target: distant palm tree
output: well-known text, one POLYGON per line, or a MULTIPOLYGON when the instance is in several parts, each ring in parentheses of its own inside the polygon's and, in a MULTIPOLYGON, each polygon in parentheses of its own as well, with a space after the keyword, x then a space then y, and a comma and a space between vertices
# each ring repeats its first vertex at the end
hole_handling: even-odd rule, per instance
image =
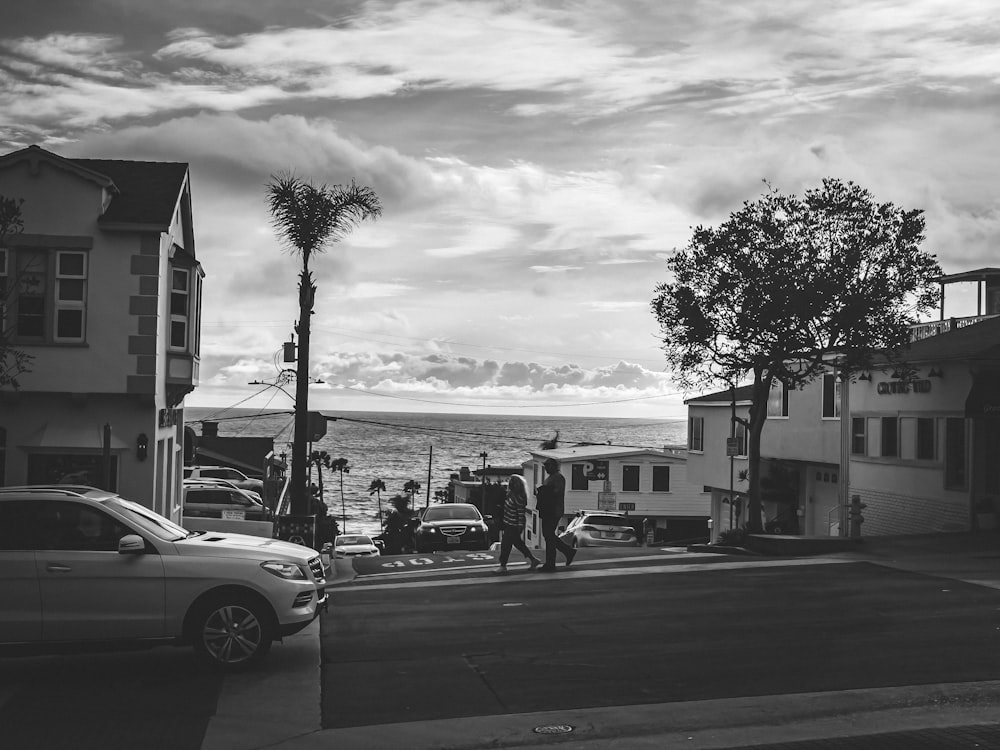
POLYGON ((310 454, 308 462, 309 466, 309 479, 311 482, 311 470, 314 465, 317 471, 317 484, 319 492, 319 498, 324 500, 323 481, 323 468, 331 469, 331 458, 326 451, 314 451, 310 454))
POLYGON ((416 507, 415 502, 415 496, 421 487, 420 483, 414 480, 408 480, 404 485, 403 489, 410 497, 411 506, 416 507))
POLYGON ((378 217, 381 213, 381 203, 372 188, 354 185, 316 186, 290 173, 272 175, 266 187, 269 208, 276 233, 302 260, 299 285, 298 357, 296 376, 295 417, 292 458, 291 499, 293 513, 304 514, 306 505, 307 471, 306 449, 309 441, 308 410, 310 320, 315 299, 316 287, 309 265, 312 255, 323 251, 331 244, 345 236, 361 221, 378 217))
POLYGON ((378 501, 378 514, 380 525, 380 532, 384 531, 382 509, 380 492, 386 490, 386 486, 383 480, 379 478, 375 478, 371 483, 368 489, 369 495, 376 494, 378 501))
POLYGON ((343 484, 343 475, 350 472, 350 468, 348 465, 348 460, 344 458, 339 458, 330 461, 330 469, 340 472, 340 491, 342 502, 342 513, 343 527, 341 533, 347 533, 346 520, 346 505, 344 497, 343 484))

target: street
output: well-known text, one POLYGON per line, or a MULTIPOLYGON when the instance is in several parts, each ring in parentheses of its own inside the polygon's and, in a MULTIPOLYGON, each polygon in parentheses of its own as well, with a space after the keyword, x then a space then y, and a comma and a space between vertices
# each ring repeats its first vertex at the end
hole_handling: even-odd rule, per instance
POLYGON ((485 579, 497 585, 423 585, 415 581, 405 586, 346 586, 335 589, 330 610, 322 619, 323 725, 327 728, 458 717, 809 692, 994 680, 1000 673, 1000 591, 860 563, 771 566, 742 561, 740 567, 630 576, 588 577, 582 566, 555 575, 531 574, 485 579))
POLYGON ((537 736, 537 731, 572 729, 566 748, 657 747, 656 738, 669 732, 689 748, 732 748, 799 737, 833 737, 910 729, 975 725, 990 738, 1000 692, 1000 577, 996 552, 939 555, 923 565, 983 581, 983 585, 846 558, 770 558, 691 554, 653 548, 628 550, 585 549, 571 568, 544 575, 513 565, 508 576, 491 575, 496 563, 489 553, 375 559, 356 566, 373 573, 335 581, 330 608, 309 630, 276 647, 258 669, 225 677, 201 666, 189 650, 161 647, 145 651, 0 658, 0 746, 14 750, 114 750, 140 746, 148 750, 243 750, 254 747, 318 749, 541 747, 563 740, 537 736))

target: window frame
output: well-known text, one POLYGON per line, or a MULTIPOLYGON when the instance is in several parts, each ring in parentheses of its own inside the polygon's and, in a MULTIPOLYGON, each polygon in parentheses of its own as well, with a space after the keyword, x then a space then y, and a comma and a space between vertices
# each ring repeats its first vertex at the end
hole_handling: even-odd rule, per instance
POLYGON ((193 274, 191 268, 172 266, 170 270, 170 285, 168 297, 168 314, 169 322, 167 342, 168 350, 174 352, 189 352, 191 347, 192 335, 192 301, 194 297, 192 293, 191 284, 193 274), (174 337, 174 330, 175 324, 183 324, 183 344, 175 344, 174 337), (184 314, 176 313, 174 307, 175 295, 183 298, 184 314), (185 282, 183 290, 176 288, 174 283, 179 274, 184 276, 185 282))
POLYGON ((788 418, 789 414, 788 401, 788 390, 784 383, 779 379, 775 379, 772 383, 769 392, 766 407, 766 417, 769 419, 775 418, 779 419, 788 418), (772 394, 780 388, 780 396, 773 399, 772 394), (774 408, 778 403, 777 410, 774 408))
POLYGON ((671 466, 668 464, 659 464, 652 467, 652 486, 651 488, 653 492, 659 492, 670 493, 670 473, 671 466), (666 488, 662 486, 663 475, 665 472, 665 478, 666 488), (658 474, 661 475, 658 482, 658 474))
POLYGON ((704 417, 700 416, 689 416, 688 421, 688 451, 704 452, 704 417))
POLYGON ((942 475, 945 489, 954 490, 967 490, 969 486, 969 469, 968 464, 969 456, 968 433, 965 417, 946 417, 944 428, 944 449, 943 453, 944 465, 942 475))
POLYGON ((851 439, 850 448, 852 456, 868 456, 868 440, 867 417, 861 417, 851 417, 851 439), (860 430, 857 428, 860 424, 860 430))
POLYGON ((821 419, 835 419, 839 420, 841 413, 841 389, 843 385, 842 381, 834 374, 824 374, 822 381, 822 398, 821 419))
POLYGON ((637 464, 622 464, 622 492, 641 492, 641 466, 637 464), (634 483, 631 480, 632 469, 634 469, 634 483), (628 480, 630 486, 626 486, 628 480), (630 485, 634 485, 634 488, 630 485))
POLYGON ((52 305, 52 326, 51 335, 53 343, 83 343, 86 339, 88 276, 89 278, 89 253, 79 250, 57 249, 54 251, 52 305), (71 336, 60 336, 61 313, 79 312, 79 334, 71 336), (69 256, 80 256, 82 263, 82 274, 65 273, 62 268, 62 260, 69 256), (63 282, 81 282, 80 299, 69 298, 64 300, 61 296, 63 282))
POLYGON ((900 432, 899 418, 895 416, 884 416, 880 418, 880 424, 879 457, 901 459, 900 432), (892 426, 888 430, 887 426, 892 426))

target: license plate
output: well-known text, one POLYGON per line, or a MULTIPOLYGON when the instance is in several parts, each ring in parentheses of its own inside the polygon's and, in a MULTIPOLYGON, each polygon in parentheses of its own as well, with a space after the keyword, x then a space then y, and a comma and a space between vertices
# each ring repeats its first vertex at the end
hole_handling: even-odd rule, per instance
POLYGON ((461 538, 456 536, 452 537, 448 537, 447 539, 447 543, 450 544, 460 544, 461 540, 461 538))

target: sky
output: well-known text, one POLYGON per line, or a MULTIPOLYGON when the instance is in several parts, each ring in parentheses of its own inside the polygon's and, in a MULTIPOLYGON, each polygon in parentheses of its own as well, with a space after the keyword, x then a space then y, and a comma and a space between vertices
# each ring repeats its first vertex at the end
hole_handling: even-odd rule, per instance
MULTIPOLYGON (((822 4, 784 0, 585 0, 561 2, 414 0, 360 2, 279 0, 49 0, 19 5, 0 28, 0 154, 35 144, 67 157, 178 161, 190 164, 197 256, 205 271, 200 380, 187 405, 289 408, 294 385, 283 381, 281 350, 296 321, 298 260, 281 244, 269 220, 265 186, 275 174, 290 173, 319 185, 365 184, 378 194, 384 210, 379 220, 362 224, 312 264, 318 288, 312 332, 310 408, 328 410, 417 411, 677 419, 684 416, 683 397, 667 372, 650 301, 666 277, 665 258, 688 243, 695 225, 717 225, 770 184, 784 193, 801 193, 828 177, 855 181, 885 202, 926 211, 926 242, 946 273, 999 265, 1000 209, 1000 16, 991 2, 970 0, 832 0, 822 4)), ((948 315, 975 314, 975 289, 954 290, 948 315)))

